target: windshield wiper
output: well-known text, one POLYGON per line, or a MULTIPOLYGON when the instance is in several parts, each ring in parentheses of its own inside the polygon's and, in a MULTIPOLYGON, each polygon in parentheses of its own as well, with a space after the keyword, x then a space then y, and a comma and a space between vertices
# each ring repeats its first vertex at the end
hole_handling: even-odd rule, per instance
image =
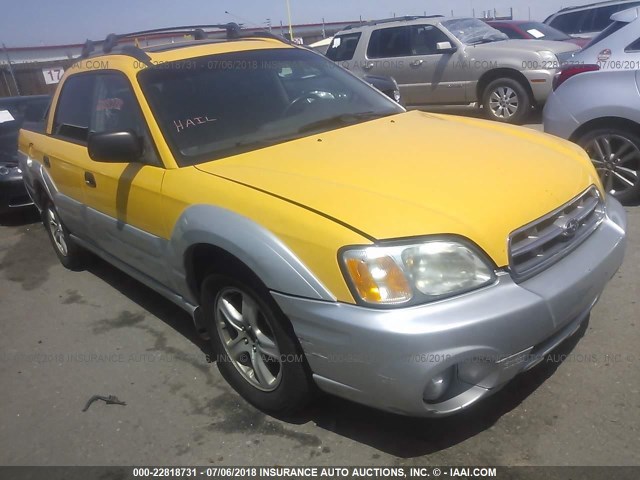
POLYGON ((298 133, 304 133, 320 129, 325 127, 346 125, 350 125, 373 119, 385 117, 394 114, 389 112, 384 113, 369 111, 367 112, 363 112, 351 114, 347 113, 333 116, 307 124, 298 129, 298 133))
POLYGON ((472 42, 468 42, 469 45, 475 45, 488 43, 492 43, 498 41, 499 41, 499 39, 493 38, 485 38, 472 42))

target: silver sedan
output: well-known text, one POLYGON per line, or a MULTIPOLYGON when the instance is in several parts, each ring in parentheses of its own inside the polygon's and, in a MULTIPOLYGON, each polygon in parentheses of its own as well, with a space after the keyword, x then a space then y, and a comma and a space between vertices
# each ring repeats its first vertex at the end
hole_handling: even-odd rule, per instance
POLYGON ((587 151, 607 190, 623 202, 640 200, 640 70, 614 71, 587 71, 586 66, 579 66, 566 67, 559 87, 556 80, 556 89, 549 99, 544 110, 544 128, 547 132, 578 143, 587 151))

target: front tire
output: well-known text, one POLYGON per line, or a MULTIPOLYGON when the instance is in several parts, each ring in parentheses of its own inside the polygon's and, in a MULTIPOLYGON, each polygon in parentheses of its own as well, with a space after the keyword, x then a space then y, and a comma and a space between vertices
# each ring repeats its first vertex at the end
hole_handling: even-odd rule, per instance
POLYGON ((225 379, 243 398, 263 411, 279 414, 291 413, 303 407, 311 397, 313 386, 300 346, 289 323, 265 289, 254 282, 249 282, 222 275, 210 275, 204 280, 201 290, 201 305, 220 372, 225 379))
POLYGON ((515 124, 522 124, 530 114, 531 106, 531 100, 527 91, 523 85, 516 80, 509 78, 501 78, 491 82, 485 89, 483 95, 483 107, 485 115, 488 119, 504 123, 515 124))
POLYGON ((42 211, 42 221, 50 239, 55 252, 62 265, 67 269, 75 271, 82 270, 86 264, 87 254, 82 248, 73 241, 68 230, 62 221, 55 207, 51 201, 47 200, 42 211))
POLYGON ((634 201, 640 199, 640 136, 625 129, 615 127, 598 129, 588 132, 580 137, 576 142, 586 150, 594 165, 601 179, 606 191, 623 203, 634 201))

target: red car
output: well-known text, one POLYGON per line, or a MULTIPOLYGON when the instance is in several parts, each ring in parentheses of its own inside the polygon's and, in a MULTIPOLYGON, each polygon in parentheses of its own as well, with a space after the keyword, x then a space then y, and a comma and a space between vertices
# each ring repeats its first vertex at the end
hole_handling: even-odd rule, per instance
POLYGON ((501 21, 498 20, 494 21, 486 21, 490 26, 506 34, 511 39, 520 39, 564 41, 574 43, 582 48, 590 41, 589 39, 575 38, 569 36, 561 31, 540 22, 529 21, 509 20, 501 21))

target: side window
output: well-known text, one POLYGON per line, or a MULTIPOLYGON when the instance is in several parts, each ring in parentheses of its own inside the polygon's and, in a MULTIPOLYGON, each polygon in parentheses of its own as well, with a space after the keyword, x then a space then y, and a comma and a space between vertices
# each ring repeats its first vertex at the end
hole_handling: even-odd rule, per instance
POLYGON ((385 58, 405 56, 411 56, 410 29, 407 25, 402 27, 396 27, 374 30, 371 34, 370 42, 369 43, 367 53, 368 58, 385 58))
POLYGON ((553 19, 550 24, 553 27, 570 35, 589 31, 583 29, 584 25, 588 22, 588 18, 593 12, 589 10, 585 10, 583 11, 573 12, 562 14, 553 19))
POLYGON ((155 151, 137 100, 126 77, 118 73, 107 73, 96 76, 95 94, 92 102, 91 111, 90 132, 99 133, 123 131, 132 131, 143 140, 144 145, 143 162, 155 165, 159 165, 155 151))
POLYGON ((612 22, 610 18, 613 14, 621 10, 625 6, 621 5, 612 5, 614 6, 601 7, 594 10, 593 23, 587 27, 582 31, 601 31, 608 27, 612 22))
POLYGON ((89 131, 91 113, 91 106, 93 97, 95 82, 95 75, 89 74, 81 74, 70 77, 64 84, 56 108, 52 133, 55 136, 81 143, 86 143, 89 131))
POLYGON ((338 62, 339 61, 348 61, 352 60, 362 33, 352 33, 350 34, 335 36, 329 48, 326 53, 326 55, 330 60, 338 62))
POLYGON ((630 53, 640 52, 640 38, 638 39, 627 47, 625 48, 625 52, 630 53))
POLYGON ((437 54, 437 44, 443 42, 451 42, 448 36, 437 27, 430 25, 411 26, 411 45, 412 55, 430 55, 437 54))

